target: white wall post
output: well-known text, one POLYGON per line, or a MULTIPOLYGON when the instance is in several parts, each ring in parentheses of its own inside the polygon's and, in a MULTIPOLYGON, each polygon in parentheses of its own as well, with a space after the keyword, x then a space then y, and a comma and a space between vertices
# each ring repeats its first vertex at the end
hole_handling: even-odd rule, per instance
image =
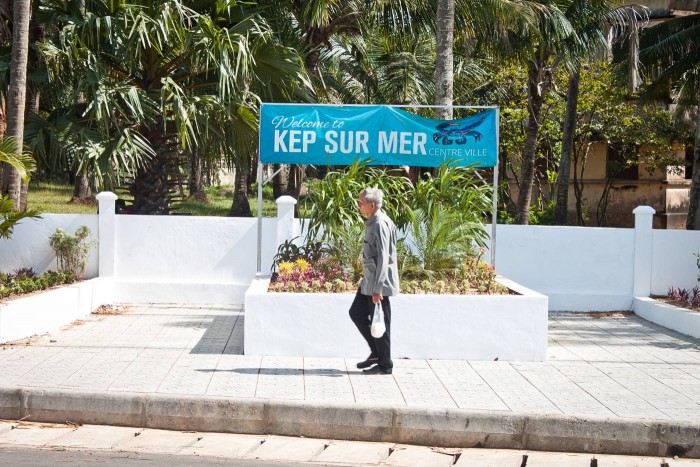
POLYGON ((652 240, 653 232, 652 228, 653 216, 656 210, 649 206, 639 206, 632 211, 635 215, 635 233, 634 256, 634 270, 633 297, 647 297, 651 294, 652 252, 652 240))
POLYGON ((290 196, 281 196, 276 201, 278 206, 277 217, 277 222, 276 226, 277 230, 276 243, 276 248, 278 247, 286 241, 291 240, 295 237, 295 226, 294 207, 297 202, 297 200, 290 196))
POLYGON ((101 192, 96 197, 99 203, 98 230, 98 277, 114 276, 115 270, 115 254, 116 250, 115 245, 116 241, 115 224, 115 203, 118 198, 113 192, 101 192))

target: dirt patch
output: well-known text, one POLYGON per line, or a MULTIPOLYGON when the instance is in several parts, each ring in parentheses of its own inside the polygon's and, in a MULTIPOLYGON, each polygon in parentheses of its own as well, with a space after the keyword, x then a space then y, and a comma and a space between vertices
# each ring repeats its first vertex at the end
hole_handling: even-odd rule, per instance
POLYGON ((632 316, 634 315, 634 312, 625 310, 626 311, 617 311, 597 312, 581 313, 594 318, 598 319, 605 318, 620 318, 632 316))
POLYGON ((102 305, 92 312, 92 314, 97 315, 119 315, 128 312, 130 309, 130 307, 125 305, 121 305, 105 304, 107 305, 102 305))
POLYGON ((46 335, 45 333, 41 335, 33 335, 29 337, 23 339, 12 341, 7 342, 0 344, 0 350, 3 350, 15 347, 22 346, 28 346, 38 341, 42 336, 46 335))
POLYGON ((86 321, 78 319, 69 324, 65 326, 61 327, 61 330, 68 330, 74 327, 79 326, 85 324, 86 321))
POLYGON ((678 300, 672 300, 667 297, 661 296, 652 296, 650 297, 660 302, 678 307, 686 309, 691 311, 700 312, 700 307, 695 307, 691 306, 686 302, 678 300))

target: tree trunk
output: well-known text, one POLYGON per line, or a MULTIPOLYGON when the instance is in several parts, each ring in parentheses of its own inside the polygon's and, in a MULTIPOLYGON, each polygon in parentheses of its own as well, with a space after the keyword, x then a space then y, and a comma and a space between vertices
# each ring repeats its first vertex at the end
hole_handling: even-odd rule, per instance
POLYGON ((133 214, 166 215, 170 213, 170 207, 174 184, 169 171, 171 147, 162 127, 158 127, 144 133, 148 135, 147 139, 156 150, 156 154, 138 169, 133 182, 128 189, 134 198, 133 214))
POLYGON ((302 188, 303 176, 307 165, 292 164, 294 165, 290 165, 290 169, 288 183, 288 189, 287 194, 293 197, 298 200, 301 196, 302 188))
POLYGON ((228 214, 229 217, 252 217, 248 196, 247 186, 248 172, 247 168, 243 167, 237 167, 236 172, 234 188, 234 197, 231 208, 228 214))
POLYGON ((4 137, 6 133, 7 127, 6 101, 4 96, 0 96, 0 136, 4 137))
POLYGON ((289 174, 289 165, 285 164, 273 164, 273 173, 277 173, 273 180, 273 195, 275 199, 277 199, 282 196, 286 195, 288 190, 289 174))
POLYGON ((532 188, 534 180, 534 172, 540 116, 544 98, 544 89, 541 88, 543 85, 540 78, 542 74, 542 65, 532 66, 529 71, 528 90, 528 106, 529 116, 523 153, 522 158, 520 183, 516 217, 516 224, 528 225, 529 221, 529 215, 532 192, 532 188))
POLYGON ((201 201, 207 201, 207 195, 204 189, 203 183, 202 164, 201 158, 199 154, 199 149, 197 145, 194 145, 191 149, 190 154, 191 155, 190 164, 189 197, 201 201))
POLYGON ((639 85, 640 78, 639 73, 639 28, 635 26, 631 28, 631 33, 629 39, 629 53, 628 86, 628 91, 632 93, 636 92, 639 85))
POLYGON ((448 120, 453 118, 453 111, 452 107, 453 101, 454 64, 453 57, 455 0, 439 0, 437 10, 436 62, 435 67, 436 105, 447 106, 436 108, 436 118, 441 119, 448 120))
POLYGON ((320 57, 320 44, 308 43, 311 50, 306 56, 304 60, 304 65, 310 76, 317 78, 322 81, 321 74, 318 65, 320 57))
MULTIPOLYGON (((29 38, 30 8, 31 4, 30 0, 14 0, 13 5, 13 38, 11 55, 10 78, 7 96, 7 136, 15 139, 18 144, 18 151, 22 152, 23 144, 24 116, 26 92, 26 82, 29 38)), ((7 165, 3 172, 5 185, 4 194, 7 194, 15 207, 19 209, 21 196, 21 179, 17 170, 7 165)))
POLYGON ((84 170, 77 174, 72 197, 69 203, 81 203, 92 202, 94 199, 91 188, 89 182, 88 172, 84 170))
MULTIPOLYGON (((29 38, 30 44, 40 44, 45 42, 45 30, 44 25, 37 20, 37 13, 39 4, 38 0, 31 1, 31 12, 29 30, 29 38)), ((41 89, 38 85, 27 82, 25 105, 25 118, 30 115, 39 113, 41 89)), ((22 181, 20 191, 20 211, 26 211, 28 202, 28 181, 22 181)), ((28 63, 36 64, 39 60, 36 52, 36 48, 29 48, 28 53, 28 63)))
MULTIPOLYGON (((82 169, 78 168, 78 173, 74 174, 75 176, 74 189, 72 197, 69 203, 89 203, 95 200, 90 186, 88 172, 86 167, 82 169)), ((76 105, 80 105, 84 103, 85 99, 83 93, 78 93, 75 97, 74 101, 76 105)), ((82 14, 84 13, 85 7, 84 0, 78 1, 78 7, 82 14)))
POLYGON ((686 230, 700 230, 700 120, 700 96, 698 102, 698 115, 696 118, 696 127, 694 145, 693 167, 691 185, 689 196, 689 201, 688 214, 686 226, 686 230))
POLYGON ((133 213, 136 214, 159 215, 166 215, 170 213, 170 201, 172 190, 172 185, 169 180, 167 166, 168 162, 167 157, 162 151, 158 151, 155 157, 149 160, 143 167, 139 168, 133 183, 130 187, 130 192, 134 198, 133 213))
POLYGON ((556 203, 554 218, 554 225, 568 225, 568 196, 570 181, 570 169, 574 148, 574 135, 576 127, 577 117, 577 106, 579 93, 580 73, 580 69, 577 69, 575 73, 571 75, 569 79, 567 93, 566 110, 564 120, 562 142, 562 151, 557 180, 556 203))

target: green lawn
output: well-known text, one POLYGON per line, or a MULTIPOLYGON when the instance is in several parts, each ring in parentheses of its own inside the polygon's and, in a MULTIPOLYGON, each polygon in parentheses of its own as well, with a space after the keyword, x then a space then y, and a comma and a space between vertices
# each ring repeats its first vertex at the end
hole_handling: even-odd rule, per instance
MULTIPOLYGON (((73 192, 73 186, 46 182, 36 182, 32 181, 29 185, 28 204, 28 209, 33 209, 43 213, 80 214, 97 214, 97 204, 82 205, 69 203, 73 192)), ((226 216, 231 206, 233 195, 233 186, 215 186, 206 189, 208 200, 204 202, 193 199, 178 203, 176 212, 184 215, 207 216, 226 216)), ((263 217, 276 217, 276 204, 270 199, 263 199, 263 217)), ((252 215, 257 216, 257 197, 249 197, 252 215)))
POLYGON ((43 213, 83 214, 97 214, 97 204, 91 205, 69 204, 73 191, 73 186, 46 182, 35 182, 33 181, 29 183, 28 200, 28 209, 33 209, 43 213))

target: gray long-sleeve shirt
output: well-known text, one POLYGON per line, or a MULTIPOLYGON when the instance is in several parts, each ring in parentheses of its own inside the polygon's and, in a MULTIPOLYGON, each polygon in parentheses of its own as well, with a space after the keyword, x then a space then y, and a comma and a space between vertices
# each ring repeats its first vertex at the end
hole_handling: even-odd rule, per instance
POLYGON ((400 290, 398 274, 395 231, 395 226, 392 220, 379 209, 374 215, 365 221, 366 229, 363 248, 363 264, 364 276, 360 285, 361 294, 368 295, 380 293, 384 296, 398 295, 400 290))

